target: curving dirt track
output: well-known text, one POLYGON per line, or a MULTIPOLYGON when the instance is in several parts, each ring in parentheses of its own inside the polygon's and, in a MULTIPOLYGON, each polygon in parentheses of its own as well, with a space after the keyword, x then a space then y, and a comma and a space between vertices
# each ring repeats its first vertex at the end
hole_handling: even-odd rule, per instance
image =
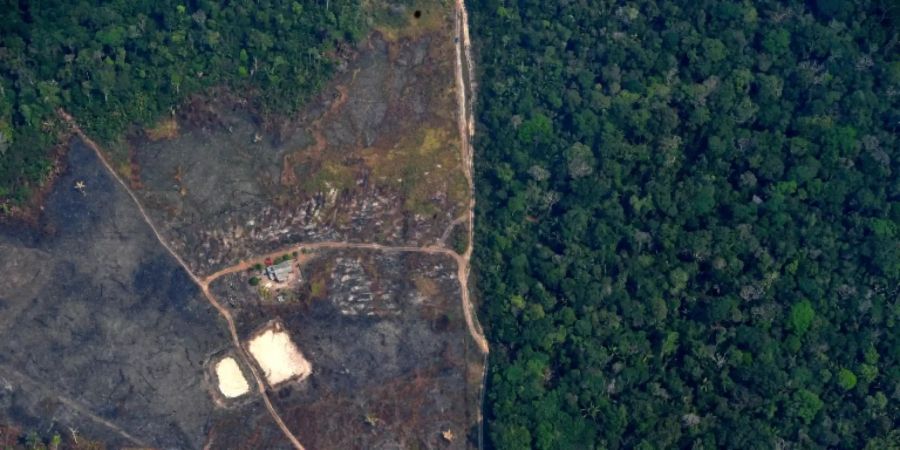
POLYGON ((474 124, 471 118, 471 108, 467 94, 467 81, 474 92, 474 69, 471 54, 467 15, 464 0, 456 0, 455 25, 456 44, 454 62, 458 109, 458 126, 461 139, 460 150, 463 162, 463 169, 469 191, 470 198, 466 214, 454 221, 437 244, 419 247, 411 246, 387 246, 375 243, 331 242, 304 243, 254 258, 218 271, 202 279, 196 275, 164 239, 129 186, 114 170, 97 144, 82 131, 73 117, 61 108, 57 113, 71 128, 96 154, 107 170, 122 186, 137 206, 143 219, 148 225, 159 242, 184 269, 189 276, 200 288, 204 296, 226 321, 236 353, 250 369, 257 386, 257 390, 272 418, 297 450, 304 450, 303 446, 295 435, 290 431, 273 405, 267 393, 265 384, 240 342, 234 320, 229 310, 220 303, 210 291, 209 284, 221 276, 245 270, 260 261, 292 251, 324 249, 361 249, 386 252, 416 252, 451 256, 457 264, 457 276, 461 292, 461 299, 467 328, 483 354, 487 354, 489 350, 488 344, 478 324, 474 308, 469 293, 468 281, 474 242, 474 206, 473 155, 470 139, 474 132, 474 124), (444 241, 453 227, 464 222, 467 226, 468 244, 462 255, 444 246, 444 241))
POLYGON ((96 153, 99 159, 112 176, 117 180, 133 200, 144 220, 160 243, 184 269, 190 278, 199 286, 205 297, 227 322, 234 346, 246 366, 251 368, 252 373, 257 384, 258 391, 267 409, 285 435, 298 450, 304 450, 304 448, 284 423, 272 404, 265 390, 265 385, 244 351, 241 345, 233 319, 229 311, 219 303, 215 297, 209 292, 208 285, 198 278, 189 268, 183 260, 165 241, 128 185, 114 170, 97 144, 85 134, 77 124, 72 116, 65 111, 60 109, 58 113, 61 118, 69 124, 73 132, 89 147, 96 153))

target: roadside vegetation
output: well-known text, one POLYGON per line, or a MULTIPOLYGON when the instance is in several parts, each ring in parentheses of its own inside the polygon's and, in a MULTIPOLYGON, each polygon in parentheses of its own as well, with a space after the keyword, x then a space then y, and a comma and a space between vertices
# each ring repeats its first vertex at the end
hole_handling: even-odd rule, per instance
POLYGON ((251 101, 262 117, 295 112, 329 77, 342 43, 359 41, 364 35, 366 19, 359 0, 299 1, 252 1, 222 2, 202 0, 195 2, 141 0, 111 2, 100 6, 88 1, 7 2, 0 10, 0 207, 23 203, 51 171, 53 163, 50 152, 63 125, 56 119, 55 108, 63 107, 74 115, 89 135, 103 143, 115 142, 129 126, 153 127, 189 96, 215 86, 226 86, 251 101))
POLYGON ((492 343, 486 412, 489 442, 496 449, 653 448, 819 448, 896 449, 900 438, 900 303, 900 161, 898 131, 900 116, 900 6, 888 0, 744 1, 493 1, 471 2, 472 33, 479 50, 478 132, 476 137, 478 213, 475 263, 487 332, 492 343))

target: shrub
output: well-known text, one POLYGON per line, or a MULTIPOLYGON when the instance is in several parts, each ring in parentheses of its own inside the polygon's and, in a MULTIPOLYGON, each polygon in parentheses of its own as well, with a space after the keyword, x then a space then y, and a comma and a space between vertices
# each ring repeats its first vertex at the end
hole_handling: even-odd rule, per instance
POLYGON ((849 390, 856 386, 857 382, 857 378, 855 374, 851 371, 845 368, 839 371, 838 376, 838 384, 845 390, 849 390))
POLYGON ((801 336, 806 333, 812 323, 815 313, 810 302, 808 300, 804 300, 792 306, 790 314, 790 325, 794 332, 801 336))

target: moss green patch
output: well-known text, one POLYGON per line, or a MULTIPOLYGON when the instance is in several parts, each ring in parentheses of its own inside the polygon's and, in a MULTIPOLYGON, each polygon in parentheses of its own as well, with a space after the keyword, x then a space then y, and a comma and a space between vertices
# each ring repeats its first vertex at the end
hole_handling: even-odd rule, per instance
POLYGON ((320 169, 316 171, 308 177, 301 177, 299 181, 302 190, 307 193, 323 192, 332 189, 339 191, 353 187, 355 178, 353 169, 336 161, 324 161, 320 169))
POLYGON ((440 212, 439 207, 432 198, 446 193, 450 204, 461 205, 468 193, 464 177, 459 167, 458 138, 446 129, 436 128, 422 128, 399 141, 394 147, 387 151, 369 149, 365 151, 365 157, 377 183, 387 186, 398 191, 403 195, 405 209, 415 214, 430 215, 440 212))
POLYGON ((105 155, 110 164, 118 172, 120 176, 127 180, 132 177, 131 158, 131 153, 129 145, 124 137, 120 137, 107 143, 101 147, 102 151, 105 155))
POLYGON ((388 5, 381 3, 375 4, 371 2, 367 5, 371 11, 370 22, 371 27, 380 32, 388 41, 395 41, 406 38, 415 39, 427 32, 439 29, 448 19, 450 10, 450 3, 421 0, 408 0, 405 5, 388 5))

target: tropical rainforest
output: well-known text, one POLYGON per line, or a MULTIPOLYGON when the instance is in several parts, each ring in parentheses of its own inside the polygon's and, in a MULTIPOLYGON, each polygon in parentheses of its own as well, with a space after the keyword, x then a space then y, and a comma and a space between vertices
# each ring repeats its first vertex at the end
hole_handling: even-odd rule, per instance
POLYGON ((789 448, 896 449, 900 444, 900 148, 900 3, 888 0, 688 1, 486 0, 469 2, 479 69, 476 146, 477 195, 476 270, 482 303, 482 319, 492 343, 486 405, 488 443, 496 449, 784 449, 789 448))
POLYGON ((0 209, 29 200, 33 191, 48 177, 54 163, 51 153, 60 126, 55 109, 62 106, 78 119, 87 133, 106 144, 119 139, 131 125, 149 126, 181 104, 189 95, 224 86, 250 100, 261 115, 288 113, 297 109, 329 78, 339 44, 361 40, 365 29, 364 15, 359 0, 287 1, 276 0, 212 1, 134 0, 114 2, 58 0, 35 2, 4 0, 0 9, 0 209))

